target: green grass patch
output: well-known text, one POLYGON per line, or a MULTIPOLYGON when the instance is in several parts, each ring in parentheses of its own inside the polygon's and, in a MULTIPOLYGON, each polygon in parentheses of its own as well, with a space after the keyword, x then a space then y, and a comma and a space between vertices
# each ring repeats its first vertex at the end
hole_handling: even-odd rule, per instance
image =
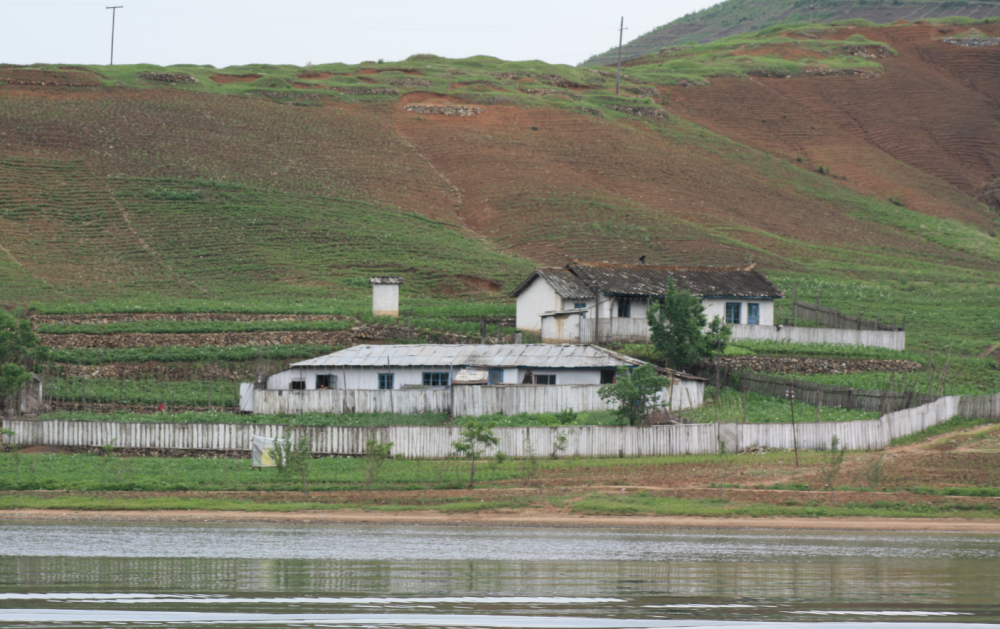
MULTIPOLYGON (((734 389, 722 388, 718 403, 714 399, 715 386, 706 386, 705 405, 697 409, 682 412, 682 416, 689 417, 696 422, 744 422, 743 393, 734 389)), ((792 419, 792 404, 791 400, 748 392, 746 398, 746 422, 751 423, 789 423, 792 419)), ((821 410, 819 417, 821 422, 837 422, 878 419, 881 414, 852 409, 824 406, 821 410)), ((808 423, 815 422, 817 417, 817 406, 797 401, 794 405, 795 420, 799 423, 808 423)))
POLYGON ((358 324, 353 320, 307 321, 177 321, 153 321, 121 322, 103 324, 39 324, 36 332, 44 334, 85 334, 98 335, 132 333, 181 334, 206 333, 225 333, 279 331, 337 331, 348 330, 358 324))
POLYGON ((952 432, 955 432, 989 424, 997 423, 997 420, 978 418, 954 417, 946 421, 928 428, 923 431, 902 437, 895 438, 890 442, 890 446, 900 446, 923 442, 933 437, 952 432))
POLYGON ((341 350, 343 346, 307 345, 277 345, 267 346, 248 345, 227 347, 209 346, 190 347, 186 346, 172 346, 129 348, 56 348, 51 351, 52 362, 85 365, 96 365, 112 363, 173 362, 192 362, 196 363, 219 362, 240 362, 259 359, 282 360, 312 358, 341 350))
POLYGON ((993 518, 1000 517, 1000 504, 951 504, 911 503, 897 501, 850 502, 841 505, 823 504, 818 501, 800 505, 751 504, 727 501, 723 499, 704 499, 700 500, 653 496, 640 494, 620 495, 595 494, 573 504, 571 510, 575 513, 590 515, 662 515, 716 517, 830 517, 916 517, 927 518, 938 517, 993 518))

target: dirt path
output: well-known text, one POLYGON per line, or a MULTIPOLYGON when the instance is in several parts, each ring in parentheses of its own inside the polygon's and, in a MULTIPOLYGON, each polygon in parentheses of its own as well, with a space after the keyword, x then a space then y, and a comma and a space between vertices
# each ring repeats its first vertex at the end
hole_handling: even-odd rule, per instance
POLYGON ((274 512, 191 511, 80 511, 27 509, 0 512, 0 521, 166 522, 277 522, 303 524, 449 525, 472 526, 578 528, 698 529, 743 529, 954 532, 1000 533, 1000 521, 976 521, 952 519, 829 518, 727 518, 636 516, 622 517, 557 514, 520 510, 511 513, 457 514, 417 511, 402 513, 388 513, 342 510, 323 513, 309 512, 278 513, 274 512))

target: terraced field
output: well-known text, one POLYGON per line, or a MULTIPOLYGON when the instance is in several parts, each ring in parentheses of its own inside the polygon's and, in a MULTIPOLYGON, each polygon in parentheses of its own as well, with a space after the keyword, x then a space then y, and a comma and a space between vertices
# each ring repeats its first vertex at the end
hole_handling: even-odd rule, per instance
MULTIPOLYGON (((968 34, 970 25, 939 23, 887 27, 798 25, 653 55, 628 65, 621 95, 613 95, 614 75, 608 71, 479 57, 452 61, 424 54, 390 64, 155 68, 150 66, 0 68, 0 301, 48 312, 130 312, 153 311, 361 314, 367 309, 369 275, 403 274, 403 302, 440 299, 440 313, 411 316, 410 328, 477 335, 446 322, 473 304, 510 309, 506 294, 537 264, 561 264, 568 258, 708 264, 755 262, 788 290, 797 281, 807 299, 829 282, 865 289, 824 292, 824 304, 886 316, 926 317, 919 346, 940 351, 957 344, 975 353, 1000 341, 988 322, 1000 271, 997 212, 984 203, 1000 170, 998 47, 950 46, 941 39, 968 34), (960 301, 978 321, 954 325, 960 301), (914 304, 904 286, 930 296, 914 304)), ((985 35, 1000 35, 1000 24, 977 24, 985 35)))

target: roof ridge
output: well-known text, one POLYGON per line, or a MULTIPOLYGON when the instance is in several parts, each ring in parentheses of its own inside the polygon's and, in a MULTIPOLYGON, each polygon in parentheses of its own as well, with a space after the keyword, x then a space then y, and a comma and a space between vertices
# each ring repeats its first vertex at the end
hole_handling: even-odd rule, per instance
POLYGON ((593 261, 583 261, 575 258, 563 268, 570 270, 573 265, 589 267, 620 269, 674 270, 680 270, 713 272, 754 271, 757 263, 755 262, 743 265, 729 266, 687 265, 664 265, 642 264, 613 263, 593 261))

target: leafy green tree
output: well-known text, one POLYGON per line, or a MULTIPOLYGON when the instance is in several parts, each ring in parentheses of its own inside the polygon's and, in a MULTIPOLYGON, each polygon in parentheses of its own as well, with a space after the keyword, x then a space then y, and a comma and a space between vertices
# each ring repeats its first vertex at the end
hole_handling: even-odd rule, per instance
POLYGON ((655 408, 660 405, 657 399, 660 392, 669 385, 669 378, 659 375, 653 365, 647 364, 631 370, 625 367, 619 367, 615 383, 604 385, 598 391, 598 395, 605 401, 617 401, 619 406, 615 411, 622 420, 630 425, 636 425, 640 422, 655 408))
POLYGON ((49 356, 49 348, 41 345, 28 319, 0 309, 0 409, 4 398, 18 393, 31 376, 31 370, 37 363, 46 361, 49 356))
POLYGON ((705 357, 724 350, 731 336, 732 329, 717 316, 709 324, 701 300, 687 292, 676 288, 672 278, 662 302, 651 302, 646 314, 651 332, 651 340, 656 349, 665 356, 667 367, 683 370, 705 357))
POLYGON ((498 444, 499 440, 492 431, 493 424, 486 422, 482 422, 474 419, 469 421, 460 433, 460 439, 452 444, 456 452, 471 461, 470 481, 469 488, 473 487, 477 459, 482 458, 484 449, 498 444))
POLYGON ((392 442, 381 443, 377 438, 373 437, 367 440, 363 460, 363 467, 365 475, 365 480, 364 480, 366 495, 370 493, 371 487, 378 475, 378 473, 384 462, 391 457, 392 442))
POLYGON ((294 443, 290 438, 274 440, 274 444, 269 453, 276 463, 279 473, 289 472, 300 477, 302 494, 308 495, 307 480, 312 459, 311 442, 307 434, 302 434, 294 443))

